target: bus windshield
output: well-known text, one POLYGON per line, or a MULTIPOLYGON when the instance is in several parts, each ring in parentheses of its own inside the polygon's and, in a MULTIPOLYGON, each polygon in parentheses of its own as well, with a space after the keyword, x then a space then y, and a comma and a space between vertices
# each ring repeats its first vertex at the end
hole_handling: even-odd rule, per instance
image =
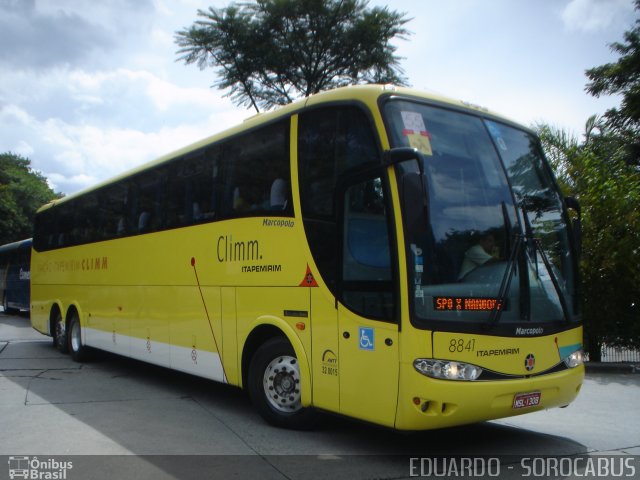
POLYGON ((576 321, 575 300, 575 262, 572 254, 562 202, 536 136, 527 131, 475 115, 400 99, 391 99, 384 107, 392 147, 414 147, 421 151, 423 166, 411 161, 401 164, 401 182, 411 300, 416 320, 455 323, 496 324, 570 322, 576 321))

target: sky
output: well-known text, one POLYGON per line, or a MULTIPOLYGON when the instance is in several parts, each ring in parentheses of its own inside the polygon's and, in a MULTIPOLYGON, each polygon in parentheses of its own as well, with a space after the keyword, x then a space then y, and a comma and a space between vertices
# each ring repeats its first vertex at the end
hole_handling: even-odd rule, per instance
MULTIPOLYGON (((215 80, 214 71, 176 61, 175 32, 197 21, 197 10, 230 5, 229 0, 0 0, 0 153, 11 152, 30 158, 33 168, 44 175, 54 191, 71 194, 234 125, 253 115, 253 111, 233 105, 222 90, 211 87, 215 80)), ((634 0, 370 0, 369 6, 386 6, 413 19, 405 26, 413 33, 407 40, 393 40, 410 85, 416 88, 481 105, 526 125, 545 122, 580 135, 588 117, 620 103, 617 97, 592 98, 584 90, 586 69, 617 60, 608 45, 623 38, 623 33, 634 25, 634 0)))

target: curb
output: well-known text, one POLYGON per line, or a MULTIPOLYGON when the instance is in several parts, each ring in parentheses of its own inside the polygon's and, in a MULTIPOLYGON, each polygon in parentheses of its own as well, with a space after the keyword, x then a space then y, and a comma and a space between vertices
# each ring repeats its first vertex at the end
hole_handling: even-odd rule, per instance
POLYGON ((585 362, 585 368, 587 373, 623 373, 640 374, 640 364, 632 363, 613 363, 591 362, 585 362))

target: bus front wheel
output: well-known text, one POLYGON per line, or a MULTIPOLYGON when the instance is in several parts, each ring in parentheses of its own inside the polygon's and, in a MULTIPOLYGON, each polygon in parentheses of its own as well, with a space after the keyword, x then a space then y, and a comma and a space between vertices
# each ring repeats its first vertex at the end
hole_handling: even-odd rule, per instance
POLYGON ((248 383, 249 394, 254 405, 263 418, 269 423, 278 427, 294 429, 308 429, 314 427, 316 414, 312 409, 302 407, 300 383, 301 379, 299 365, 292 346, 285 338, 276 337, 267 341, 257 349, 250 363, 248 383))

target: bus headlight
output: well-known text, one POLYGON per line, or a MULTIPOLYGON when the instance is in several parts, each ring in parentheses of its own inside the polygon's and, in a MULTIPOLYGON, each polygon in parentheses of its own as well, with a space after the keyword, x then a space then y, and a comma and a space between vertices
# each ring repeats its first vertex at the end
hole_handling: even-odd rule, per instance
POLYGON ((567 356, 569 357, 564 358, 564 362, 568 368, 574 368, 579 366, 584 363, 584 350, 580 349, 567 356))
POLYGON ((471 364, 459 362, 433 359, 416 359, 413 364, 414 368, 420 373, 426 376, 439 379, 470 381, 477 380, 482 372, 482 368, 471 364))

